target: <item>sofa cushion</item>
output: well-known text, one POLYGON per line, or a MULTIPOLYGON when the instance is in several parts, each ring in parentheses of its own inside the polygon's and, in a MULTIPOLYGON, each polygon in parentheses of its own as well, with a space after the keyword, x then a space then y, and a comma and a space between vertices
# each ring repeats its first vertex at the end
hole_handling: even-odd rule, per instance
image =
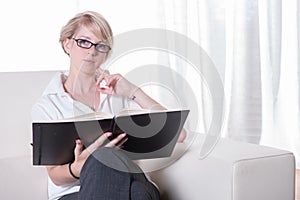
POLYGON ((0 161, 1 170, 0 171, 0 189, 1 199, 32 199, 47 200, 47 173, 45 167, 35 166, 32 165, 32 160, 31 156, 16 156, 18 157, 1 158, 0 161))

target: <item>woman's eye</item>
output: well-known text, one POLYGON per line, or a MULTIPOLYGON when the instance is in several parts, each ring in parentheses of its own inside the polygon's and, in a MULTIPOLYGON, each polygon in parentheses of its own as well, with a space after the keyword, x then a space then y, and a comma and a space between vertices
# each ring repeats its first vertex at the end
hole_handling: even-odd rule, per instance
POLYGON ((98 44, 98 49, 106 49, 106 45, 102 44, 98 44))
POLYGON ((104 44, 98 44, 96 47, 96 49, 100 52, 106 53, 107 52, 111 49, 110 48, 108 45, 104 44))
POLYGON ((89 41, 85 40, 80 40, 80 44, 83 46, 88 46, 86 47, 90 46, 91 43, 89 41))

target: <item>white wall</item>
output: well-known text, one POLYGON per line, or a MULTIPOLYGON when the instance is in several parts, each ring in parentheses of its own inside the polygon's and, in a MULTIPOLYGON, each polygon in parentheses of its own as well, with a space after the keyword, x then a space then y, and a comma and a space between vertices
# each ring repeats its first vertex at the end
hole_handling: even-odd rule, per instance
POLYGON ((118 34, 130 30, 138 28, 147 28, 156 26, 157 9, 156 0, 147 1, 133 0, 128 0, 124 1, 120 0, 51 0, 44 1, 44 0, 12 0, 8 1, 4 1, 0 3, 0 22, 1 26, 0 37, 1 41, 0 44, 0 72, 25 71, 39 71, 68 69, 68 58, 63 52, 58 41, 61 27, 72 17, 79 11, 90 10, 94 10, 100 12, 111 24, 114 34, 118 34))

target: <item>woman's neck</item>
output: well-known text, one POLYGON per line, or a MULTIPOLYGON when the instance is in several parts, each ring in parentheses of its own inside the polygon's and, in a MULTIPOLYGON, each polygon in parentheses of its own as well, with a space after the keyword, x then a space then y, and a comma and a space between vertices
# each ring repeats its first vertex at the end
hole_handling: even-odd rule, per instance
POLYGON ((65 88, 66 90, 67 88, 67 92, 72 94, 75 95, 80 95, 90 93, 91 91, 95 91, 96 85, 96 74, 94 73, 89 73, 91 74, 80 72, 78 72, 74 70, 70 70, 68 77, 64 84, 65 88))
POLYGON ((69 74, 64 84, 65 91, 70 94, 70 95, 73 99, 82 103, 95 110, 96 110, 99 104, 99 95, 96 91, 96 75, 92 73, 88 74, 88 73, 77 72, 73 70, 73 71, 70 70, 69 74))

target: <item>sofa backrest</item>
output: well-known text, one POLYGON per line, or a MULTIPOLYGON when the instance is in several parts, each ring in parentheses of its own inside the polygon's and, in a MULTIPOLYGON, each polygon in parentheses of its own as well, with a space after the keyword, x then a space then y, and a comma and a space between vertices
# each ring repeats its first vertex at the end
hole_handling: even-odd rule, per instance
POLYGON ((0 119, 1 126, 0 127, 0 135, 3 141, 1 142, 0 149, 0 159, 3 158, 18 156, 31 155, 31 116, 31 107, 42 93, 48 83, 55 72, 45 71, 47 72, 16 72, 0 73, 1 108, 0 119))
POLYGON ((49 71, 45 72, 18 72, 0 73, 0 88, 1 94, 0 103, 1 107, 0 118, 0 134, 1 138, 0 153, 0 189, 1 199, 47 199, 47 174, 44 167, 32 165, 32 149, 30 143, 32 142, 31 127, 31 107, 39 97, 48 83, 56 72, 54 71, 49 71))

